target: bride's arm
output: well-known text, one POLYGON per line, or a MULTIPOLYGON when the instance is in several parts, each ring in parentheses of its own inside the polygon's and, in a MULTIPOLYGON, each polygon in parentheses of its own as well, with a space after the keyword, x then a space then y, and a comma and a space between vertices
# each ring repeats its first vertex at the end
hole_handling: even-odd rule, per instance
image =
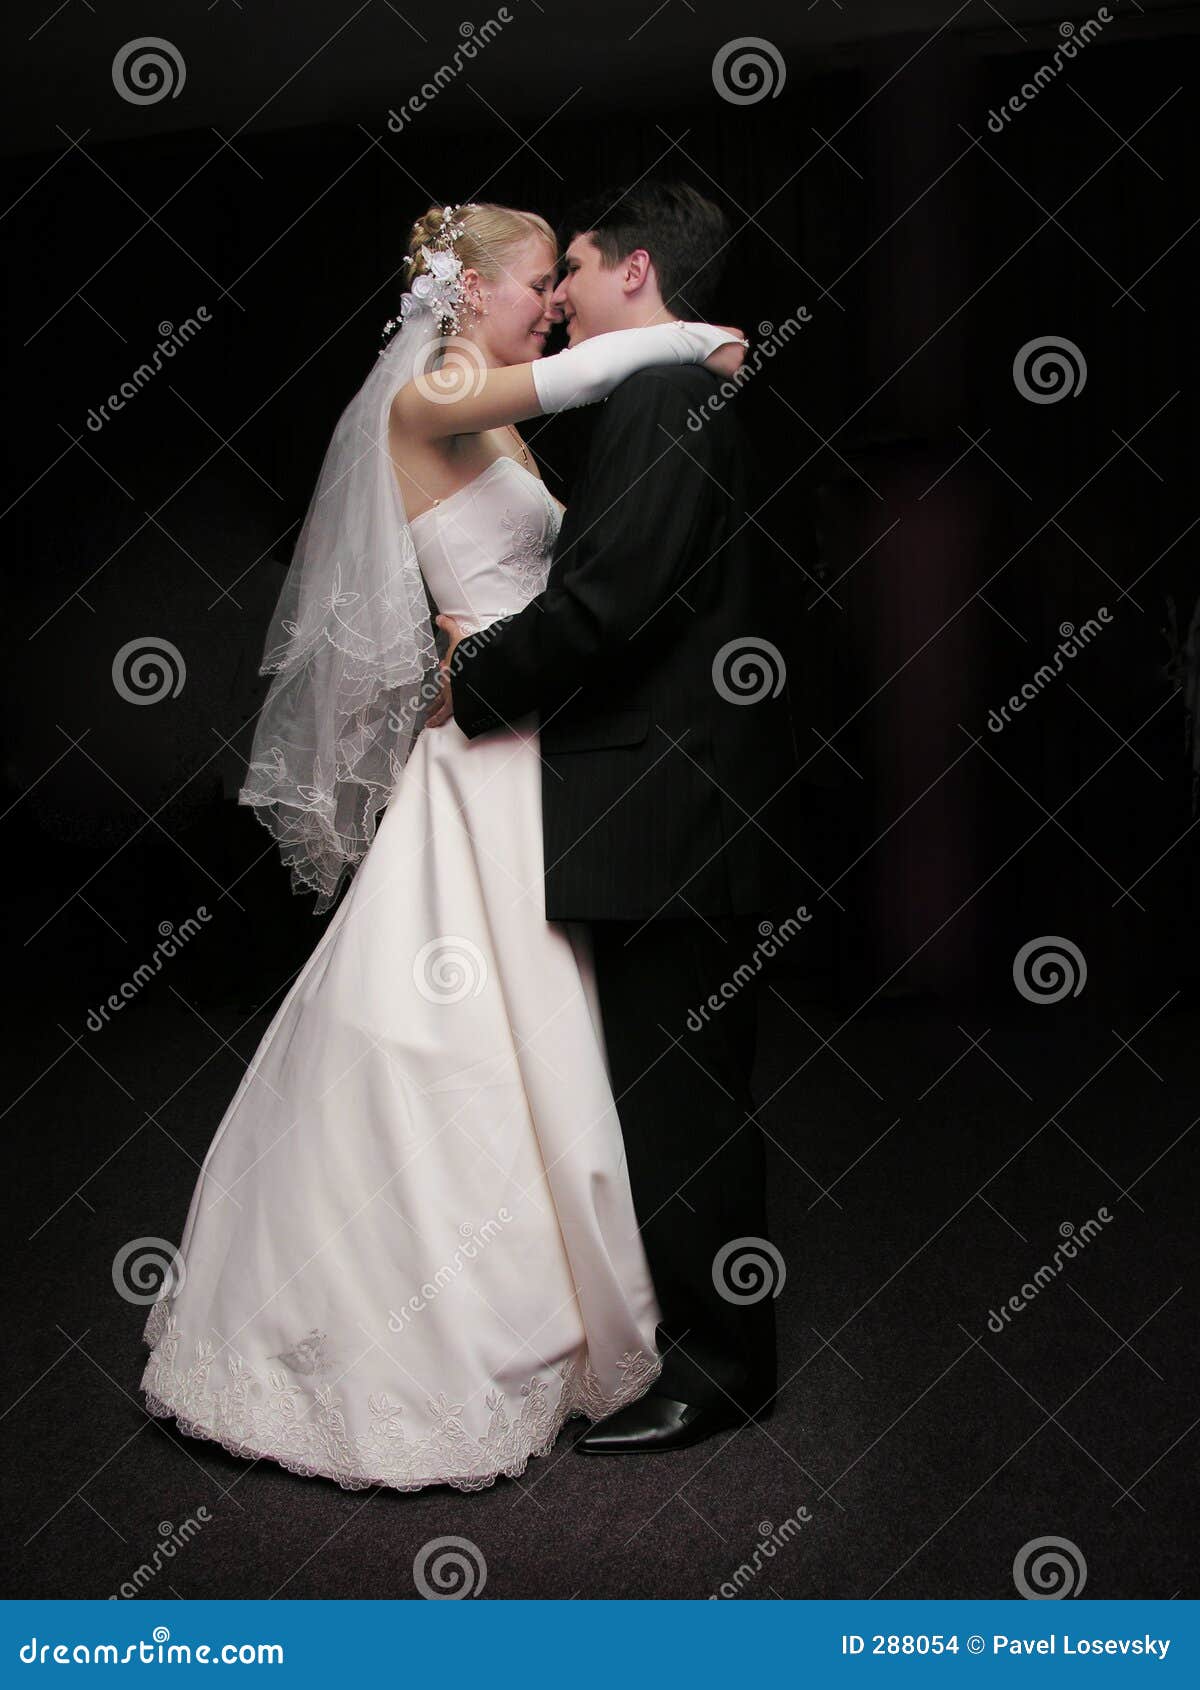
POLYGON ((673 322, 598 334, 556 355, 527 363, 496 368, 480 367, 471 360, 452 356, 445 365, 405 385, 392 400, 392 419, 403 432, 416 439, 433 440, 463 433, 473 433, 603 399, 632 373, 657 365, 717 362, 718 347, 746 344, 737 331, 700 323, 673 322))

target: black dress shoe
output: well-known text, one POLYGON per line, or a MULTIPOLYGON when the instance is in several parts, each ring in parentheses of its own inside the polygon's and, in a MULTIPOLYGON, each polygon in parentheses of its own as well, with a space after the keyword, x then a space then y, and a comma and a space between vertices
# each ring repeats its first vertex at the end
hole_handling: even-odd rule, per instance
POLYGON ((731 1403, 688 1404, 669 1397, 647 1394, 599 1423, 577 1440, 574 1446, 576 1452, 591 1455, 652 1453, 685 1448, 728 1428, 744 1425, 749 1417, 731 1403))

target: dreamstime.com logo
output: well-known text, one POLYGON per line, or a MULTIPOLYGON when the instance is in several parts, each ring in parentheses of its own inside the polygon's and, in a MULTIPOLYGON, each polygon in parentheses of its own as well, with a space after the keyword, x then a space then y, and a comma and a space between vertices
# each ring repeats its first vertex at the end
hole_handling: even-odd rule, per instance
POLYGON ((177 928, 168 920, 159 923, 158 931, 162 941, 154 947, 150 961, 139 965, 128 980, 97 1009, 89 1010, 85 1026, 94 1033, 101 1031, 111 1014, 124 1008, 160 971, 164 961, 174 957, 191 936, 201 930, 201 925, 212 919, 205 906, 197 907, 196 917, 189 917, 177 928))
POLYGON ((990 731, 998 735, 1011 720, 1010 713, 1020 714, 1029 703, 1037 700, 1045 689, 1063 672, 1064 662, 1076 658, 1112 621, 1111 612, 1103 604, 1093 617, 1087 618, 1078 628, 1068 621, 1059 625, 1060 642, 1056 647, 1051 661, 1044 663, 1035 671, 1032 679, 1023 683, 1018 693, 1012 695, 999 709, 993 708, 988 712, 987 725, 990 731))
POLYGON ((464 1241, 456 1249, 450 1263, 441 1265, 432 1279, 422 1285, 420 1293, 414 1293, 403 1306, 401 1311, 389 1310, 387 1323, 390 1331, 397 1333, 402 1331, 413 1315, 420 1312, 463 1272, 465 1266, 514 1218, 503 1205, 496 1211, 496 1219, 486 1221, 477 1233, 473 1223, 464 1221, 459 1229, 464 1241))
POLYGON ((451 56, 451 62, 441 65, 399 109, 389 108, 387 128, 394 133, 400 133, 413 116, 421 114, 455 78, 466 64, 474 60, 481 48, 487 46, 514 17, 507 7, 501 6, 494 17, 477 26, 467 19, 458 25, 460 44, 451 56))
POLYGON ((802 1505, 778 1527, 767 1521, 759 1522, 759 1541, 756 1545, 751 1560, 745 1561, 709 1596, 709 1600, 736 1598, 762 1568, 765 1561, 771 1559, 813 1520, 808 1508, 802 1505))
POLYGON ((190 1516, 177 1528, 170 1522, 161 1522, 158 1528, 159 1540, 150 1559, 139 1566, 108 1600, 132 1599, 140 1595, 166 1563, 173 1560, 179 1549, 183 1548, 213 1518, 203 1504, 197 1508, 195 1517, 190 1516))
POLYGON ((1022 85, 1019 93, 1012 96, 997 110, 989 110, 988 127, 993 133, 1001 134, 1012 116, 1021 112, 1057 77, 1066 63, 1076 58, 1081 50, 1093 40, 1113 18, 1106 7, 1101 5, 1094 19, 1089 19, 1077 28, 1071 21, 1065 21, 1058 26, 1062 44, 1055 49, 1051 62, 1044 64, 1022 85))
MULTIPOLYGON (((508 619, 506 614, 480 627, 465 618, 456 618, 462 631, 461 650, 469 655, 481 649, 499 632, 501 624, 508 619)), ((407 696, 406 709, 418 716, 424 709, 437 703, 441 695, 441 672, 439 668, 430 671, 420 687, 407 696)), ((408 725, 394 704, 389 710, 388 723, 391 732, 398 733, 407 730, 408 725)))
POLYGON ((163 367, 163 360, 173 358, 178 350, 184 347, 212 320, 206 305, 197 306, 196 316, 186 318, 177 326, 166 320, 158 324, 159 340, 152 354, 152 361, 142 363, 134 369, 131 377, 122 382, 116 393, 110 395, 98 408, 92 406, 87 415, 87 427, 93 432, 99 432, 110 418, 110 413, 114 414, 124 409, 126 404, 136 397, 163 367))
POLYGON ((1071 1221, 1063 1221, 1059 1227, 1060 1243, 1056 1248, 1051 1262, 1044 1264, 998 1309, 989 1309, 987 1325, 994 1333, 1001 1334, 1017 1313, 1023 1312, 1062 1272, 1102 1230, 1114 1218, 1105 1206, 1100 1206, 1095 1218, 1090 1219, 1077 1229, 1071 1221))
POLYGON ((698 407, 689 408, 687 423, 690 432, 698 432, 710 417, 724 409, 725 404, 763 367, 764 361, 772 359, 812 318, 807 306, 799 305, 794 313, 777 326, 767 321, 760 323, 758 329, 759 334, 768 338, 756 346, 733 375, 722 380, 718 389, 698 407))
POLYGON ((1087 1565, 1082 1551, 1069 1540, 1056 1536, 1045 1536, 1029 1541, 1018 1551, 1013 1564, 1013 1578, 1018 1593, 1027 1600, 1058 1600, 1080 1596, 1087 1581, 1087 1565))
POLYGON ((170 1629, 160 1625, 152 1630, 151 1639, 121 1645, 113 1643, 39 1643, 35 1636, 18 1651, 23 1664, 94 1664, 115 1665, 136 1662, 140 1664, 226 1664, 283 1665, 284 1645, 277 1643, 228 1643, 223 1645, 170 1643, 170 1629))
POLYGON ((796 915, 789 915, 776 928, 770 920, 765 919, 759 923, 760 941, 756 944, 749 960, 739 964, 729 979, 722 982, 717 991, 711 994, 700 1007, 689 1009, 686 1024, 691 1032, 700 1032, 707 1022, 710 1013, 718 1012, 761 972, 764 960, 772 958, 794 933, 799 932, 812 919, 805 905, 797 906, 796 915))

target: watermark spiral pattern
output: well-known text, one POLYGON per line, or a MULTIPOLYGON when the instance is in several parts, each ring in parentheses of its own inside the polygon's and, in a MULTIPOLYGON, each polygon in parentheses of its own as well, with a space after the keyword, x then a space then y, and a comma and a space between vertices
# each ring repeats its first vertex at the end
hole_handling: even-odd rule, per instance
POLYGON ((112 1279, 115 1288, 124 1301, 138 1305, 149 1305, 164 1297, 177 1294, 186 1280, 185 1264, 179 1250, 168 1241, 157 1237, 141 1237, 127 1243, 117 1252, 112 1265, 112 1279))
POLYGON ((137 705, 152 705, 168 697, 178 697, 186 681, 186 665, 182 653, 171 641, 151 636, 144 636, 133 639, 120 648, 114 657, 112 665, 113 684, 119 695, 128 702, 137 705))
POLYGON ((769 696, 776 697, 782 691, 786 677, 786 664, 782 653, 770 641, 756 637, 744 636, 728 642, 717 651, 712 664, 713 683, 719 695, 728 702, 739 704, 753 704, 769 696))
POLYGON ((1034 404, 1053 404, 1064 398, 1077 397, 1083 391, 1087 377, 1087 364, 1081 349, 1072 341, 1056 336, 1042 336, 1028 341, 1018 351, 1013 362, 1013 377, 1018 393, 1034 404))
POLYGON ((479 394, 487 377, 487 367, 483 353, 470 341, 460 336, 446 335, 434 339, 422 353, 413 377, 414 387, 431 403, 442 405, 453 403, 479 394))
POLYGON ((782 91, 786 80, 785 60, 773 43, 759 37, 744 37, 727 42, 713 58, 712 79, 717 92, 724 100, 737 105, 755 104, 767 98, 777 98, 782 91))
POLYGON ((486 986, 488 975, 486 956, 474 942, 460 935, 443 935, 430 941, 418 952, 413 964, 413 977, 419 994, 428 1001, 445 1004, 459 1003, 468 997, 478 997, 486 986))
POLYGON ((715 1288, 724 1300, 737 1304, 750 1304, 760 1302, 767 1296, 778 1297, 786 1279, 785 1263, 778 1249, 767 1240, 754 1237, 744 1237, 729 1242, 718 1251, 713 1264, 713 1280, 715 1288))
POLYGON ((1045 1536, 1029 1541, 1018 1551, 1013 1564, 1014 1583, 1019 1594, 1027 1600, 1058 1600, 1079 1596, 1087 1580, 1087 1565, 1083 1554, 1075 1544, 1062 1537, 1045 1536))
POLYGON ((182 55, 172 43, 162 38, 144 37, 127 42, 115 55, 112 66, 112 80, 117 93, 129 103, 139 105, 155 104, 167 98, 178 98, 185 84, 186 72, 182 55))
POLYGON ((428 1600, 456 1600, 479 1596, 486 1582, 487 1570, 484 1554, 470 1539, 454 1536, 432 1539, 421 1548, 414 1561, 413 1571, 416 1588, 428 1600))
POLYGON ((1046 935, 1027 941, 1016 954, 1013 964, 1013 978, 1019 994, 1031 1002, 1044 1005, 1060 1001, 1067 996, 1080 996, 1087 979, 1087 964, 1082 952, 1073 942, 1060 936, 1046 935))

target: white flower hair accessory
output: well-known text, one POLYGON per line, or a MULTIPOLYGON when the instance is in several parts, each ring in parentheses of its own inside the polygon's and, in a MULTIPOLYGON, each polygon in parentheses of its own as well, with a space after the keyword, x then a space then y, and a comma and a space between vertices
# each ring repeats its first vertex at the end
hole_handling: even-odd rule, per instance
POLYGON ((411 261, 415 265, 423 262, 424 268, 414 277, 410 290, 401 296, 399 318, 389 318, 382 331, 386 338, 418 307, 430 308, 452 332, 459 333, 465 298, 462 263, 454 250, 454 243, 465 231, 465 226, 458 218, 458 213, 473 208, 469 205, 443 207, 442 223, 433 240, 421 246, 411 261))

